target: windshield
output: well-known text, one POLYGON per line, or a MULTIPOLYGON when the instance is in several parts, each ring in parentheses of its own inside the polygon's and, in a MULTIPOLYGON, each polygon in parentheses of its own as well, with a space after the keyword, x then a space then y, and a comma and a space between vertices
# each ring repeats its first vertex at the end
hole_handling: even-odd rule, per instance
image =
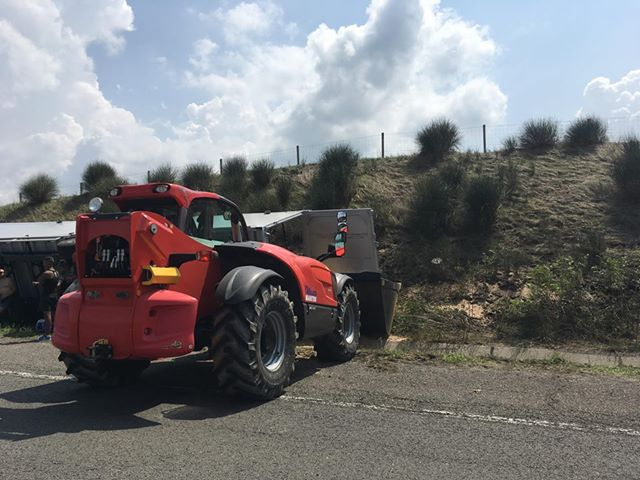
POLYGON ((166 218, 175 225, 178 225, 179 214, 180 208, 175 199, 168 197, 163 198, 147 199, 133 199, 122 202, 121 211, 126 212, 139 211, 143 211, 156 213, 166 218))
POLYGON ((186 233, 205 245, 212 246, 218 245, 224 243, 241 241, 245 240, 243 231, 242 218, 237 209, 223 201, 207 198, 203 198, 192 201, 187 218, 186 233))

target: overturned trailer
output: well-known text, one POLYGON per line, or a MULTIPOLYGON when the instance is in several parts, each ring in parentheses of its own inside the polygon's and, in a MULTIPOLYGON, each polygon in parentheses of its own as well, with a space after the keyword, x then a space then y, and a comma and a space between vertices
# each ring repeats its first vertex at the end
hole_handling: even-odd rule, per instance
POLYGON ((38 295, 38 289, 33 283, 38 277, 42 271, 42 262, 45 257, 50 256, 57 260, 64 259, 70 264, 74 246, 75 221, 62 221, 60 222, 30 222, 0 223, 0 265, 6 268, 7 274, 14 282, 16 286, 16 301, 12 302, 10 313, 14 320, 23 323, 28 323, 35 319, 37 313, 38 295))

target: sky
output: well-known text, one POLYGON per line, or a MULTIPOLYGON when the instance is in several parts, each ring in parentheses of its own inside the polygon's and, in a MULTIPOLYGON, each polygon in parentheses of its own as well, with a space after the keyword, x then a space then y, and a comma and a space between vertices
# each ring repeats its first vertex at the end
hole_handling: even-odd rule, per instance
POLYGON ((550 117, 565 120, 592 113, 608 118, 640 119, 640 3, 636 0, 597 1, 417 0, 182 0, 0 0, 0 163, 5 173, 0 179, 0 203, 17 200, 17 185, 33 174, 45 172, 57 178, 64 193, 76 192, 83 167, 97 159, 107 161, 133 182, 142 181, 147 170, 167 161, 179 166, 239 154, 254 158, 258 153, 378 135, 381 131, 410 145, 414 133, 430 119, 446 116, 465 128, 518 124, 531 118, 550 117))

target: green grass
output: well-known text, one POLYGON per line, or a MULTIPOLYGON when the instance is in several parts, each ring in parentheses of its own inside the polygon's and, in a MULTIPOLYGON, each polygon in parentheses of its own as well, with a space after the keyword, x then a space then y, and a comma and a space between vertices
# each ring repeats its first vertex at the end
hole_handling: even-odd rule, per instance
POLYGON ((26 327, 20 327, 7 326, 3 327, 0 327, 0 337, 15 338, 25 338, 32 337, 38 335, 34 329, 26 327))
POLYGON ((508 361, 482 357, 471 356, 460 353, 432 354, 419 349, 403 350, 363 350, 359 355, 360 359, 364 360, 367 366, 381 370, 390 370, 393 363, 398 362, 415 362, 458 367, 480 367, 485 368, 548 371, 561 374, 574 374, 612 376, 625 378, 640 379, 640 368, 628 366, 604 366, 573 364, 567 361, 559 354, 555 354, 547 360, 508 361))

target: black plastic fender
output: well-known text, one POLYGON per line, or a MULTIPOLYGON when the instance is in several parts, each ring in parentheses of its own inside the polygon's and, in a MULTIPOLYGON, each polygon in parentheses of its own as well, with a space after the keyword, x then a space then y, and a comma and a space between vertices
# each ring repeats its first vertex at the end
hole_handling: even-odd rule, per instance
POLYGON ((352 278, 347 275, 335 272, 333 272, 336 281, 335 292, 336 298, 340 293, 344 287, 347 282, 352 281, 352 278))
POLYGON ((216 289, 216 296, 221 299, 227 304, 237 304, 250 299, 255 295, 261 285, 266 281, 273 278, 274 279, 283 280, 283 277, 272 270, 262 268, 254 266, 241 266, 233 269, 226 274, 221 281, 216 289))

